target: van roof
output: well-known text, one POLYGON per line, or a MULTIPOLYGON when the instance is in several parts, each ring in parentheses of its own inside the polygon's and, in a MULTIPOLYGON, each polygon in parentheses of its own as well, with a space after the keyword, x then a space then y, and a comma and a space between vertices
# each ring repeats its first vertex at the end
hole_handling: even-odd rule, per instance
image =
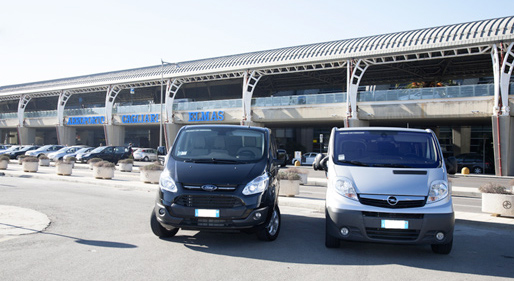
POLYGON ((369 131, 384 131, 382 130, 394 131, 415 132, 432 133, 432 130, 428 129, 417 129, 411 128, 391 127, 353 127, 349 128, 334 128, 338 131, 360 131, 364 130, 369 131))

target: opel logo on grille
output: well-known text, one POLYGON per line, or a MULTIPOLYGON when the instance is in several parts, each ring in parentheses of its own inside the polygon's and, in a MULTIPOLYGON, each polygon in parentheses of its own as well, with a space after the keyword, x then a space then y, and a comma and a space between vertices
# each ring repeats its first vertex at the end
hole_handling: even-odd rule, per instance
POLYGON ((207 191, 214 191, 218 189, 218 187, 214 185, 203 185, 201 188, 202 190, 207 191))
POLYGON ((393 196, 389 196, 387 199, 388 204, 392 206, 396 205, 398 202, 397 198, 393 196))

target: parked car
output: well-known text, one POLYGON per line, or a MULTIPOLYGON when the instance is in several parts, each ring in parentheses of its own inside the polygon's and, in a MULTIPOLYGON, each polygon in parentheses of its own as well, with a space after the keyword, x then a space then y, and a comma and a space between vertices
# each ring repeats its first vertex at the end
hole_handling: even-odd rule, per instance
POLYGON ((299 158, 295 158, 292 160, 292 164, 294 165, 296 161, 300 161, 301 165, 312 165, 314 162, 315 158, 318 153, 314 152, 309 152, 302 155, 301 159, 299 158))
POLYGON ((11 152, 17 151, 17 150, 21 149, 22 146, 18 145, 13 145, 15 146, 12 146, 4 150, 0 151, 0 155, 3 155, 4 154, 9 156, 11 152))
POLYGON ((84 147, 72 153, 68 154, 64 156, 63 155, 63 160, 68 161, 71 157, 75 157, 76 160, 80 158, 81 159, 83 155, 90 152, 94 149, 96 149, 93 147, 84 147))
POLYGON ((109 162, 116 163, 120 160, 129 158, 130 154, 128 147, 120 146, 100 146, 87 153, 83 154, 80 158, 77 158, 77 160, 83 163, 87 162, 89 159, 96 158, 100 158, 104 160, 109 162))
POLYGON ((25 152, 25 155, 38 157, 38 158, 43 155, 47 156, 51 153, 59 150, 65 146, 62 145, 45 145, 33 150, 32 150, 25 152))
POLYGON ((486 158, 481 154, 475 153, 466 153, 455 156, 457 164, 457 171, 461 171, 463 167, 467 167, 471 173, 477 174, 490 173, 494 173, 494 163, 492 159, 486 158))
POLYGON ((33 145, 27 145, 23 146, 17 150, 10 152, 9 156, 11 160, 12 159, 18 159, 20 155, 25 155, 26 152, 31 150, 35 150, 39 148, 41 146, 33 145))
POLYGON ((62 160, 65 155, 71 154, 85 147, 84 145, 78 145, 76 146, 64 147, 60 149, 59 150, 48 154, 48 158, 49 157, 51 161, 55 161, 62 160))
POLYGON ((269 129, 265 128, 229 125, 198 125, 196 126, 185 126, 180 129, 170 152, 167 156, 165 168, 160 177, 159 189, 150 220, 152 232, 159 237, 172 237, 182 228, 200 230, 244 230, 248 232, 256 232, 259 239, 271 242, 278 237, 281 224, 281 218, 278 203, 278 182, 277 177, 278 169, 275 144, 269 129))
POLYGON ((141 161, 157 161, 158 159, 157 150, 152 148, 137 148, 133 153, 134 160, 141 161))
POLYGON ((10 147, 12 146, 10 145, 0 145, 0 152, 9 148, 10 147))
POLYGON ((334 128, 331 133, 328 160, 325 166, 328 180, 326 198, 325 246, 329 248, 340 247, 340 240, 346 240, 403 244, 430 244, 433 252, 440 254, 449 254, 452 248, 455 220, 451 192, 440 146, 434 133, 430 130, 370 127, 371 128, 334 128))
POLYGON ((289 161, 289 157, 286 150, 284 149, 279 149, 277 150, 278 156, 278 163, 281 167, 285 167, 289 161))

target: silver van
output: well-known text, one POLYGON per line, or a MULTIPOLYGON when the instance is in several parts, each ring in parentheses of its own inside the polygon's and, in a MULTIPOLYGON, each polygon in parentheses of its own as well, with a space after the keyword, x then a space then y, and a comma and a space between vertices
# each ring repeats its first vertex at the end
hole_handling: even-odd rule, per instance
POLYGON ((323 166, 327 172, 328 182, 326 197, 326 248, 340 247, 340 240, 345 240, 392 243, 399 244, 430 244, 433 252, 441 254, 449 254, 452 248, 454 225, 454 213, 449 182, 440 146, 435 134, 430 130, 398 128, 361 127, 357 128, 332 129, 329 145, 328 155, 323 166))

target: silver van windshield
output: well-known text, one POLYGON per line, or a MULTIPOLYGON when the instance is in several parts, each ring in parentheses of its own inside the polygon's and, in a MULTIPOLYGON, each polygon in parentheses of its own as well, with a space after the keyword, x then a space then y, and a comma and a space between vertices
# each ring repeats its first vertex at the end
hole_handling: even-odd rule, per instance
POLYGON ((407 131, 370 130, 354 131, 338 131, 334 140, 334 163, 342 165, 351 165, 375 167, 418 168, 436 168, 441 166, 442 162, 437 144, 432 134, 428 133, 407 131))
POLYGON ((262 159, 266 152, 266 146, 264 133, 262 131, 245 128, 212 127, 214 128, 191 128, 183 130, 178 136, 172 151, 172 157, 177 160, 197 162, 211 162, 222 163, 253 162, 262 159))

